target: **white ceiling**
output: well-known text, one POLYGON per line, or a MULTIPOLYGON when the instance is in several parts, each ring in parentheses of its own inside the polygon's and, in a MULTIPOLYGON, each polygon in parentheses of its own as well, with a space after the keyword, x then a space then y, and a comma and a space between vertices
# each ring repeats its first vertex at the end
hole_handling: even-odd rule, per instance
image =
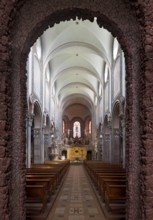
POLYGON ((72 20, 55 24, 53 28, 48 28, 43 34, 37 41, 35 45, 36 45, 37 53, 38 58, 42 60, 44 69, 44 73, 50 82, 52 92, 54 91, 56 101, 62 108, 62 110, 75 103, 81 104, 86 106, 90 109, 95 105, 97 105, 97 101, 102 95, 102 90, 104 82, 104 74, 105 66, 107 65, 110 71, 113 57, 112 52, 113 43, 114 39, 110 32, 98 26, 95 18, 94 22, 90 22, 88 19, 83 21, 76 18, 76 20, 72 20))

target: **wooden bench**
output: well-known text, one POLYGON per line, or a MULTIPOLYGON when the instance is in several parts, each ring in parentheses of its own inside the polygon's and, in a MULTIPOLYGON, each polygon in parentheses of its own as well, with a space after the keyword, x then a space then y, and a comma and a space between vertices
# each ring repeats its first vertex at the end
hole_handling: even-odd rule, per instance
POLYGON ((45 209, 47 202, 48 198, 47 195, 46 184, 41 184, 39 185, 26 185, 26 193, 27 197, 26 204, 26 209, 28 215, 30 213, 35 214, 42 213, 45 209))
POLYGON ((56 180, 56 184, 58 184, 63 176, 61 173, 61 170, 59 169, 53 168, 55 169, 50 168, 46 168, 40 167, 42 168, 36 167, 38 168, 28 168, 26 174, 27 175, 31 174, 32 175, 54 175, 56 180))
MULTIPOLYGON (((66 166, 63 164, 53 164, 55 165, 49 164, 33 164, 31 168, 29 168, 33 173, 33 171, 35 172, 39 172, 39 171, 44 173, 48 172, 47 173, 51 172, 49 173, 53 173, 53 172, 58 174, 58 179, 61 180, 65 174, 67 170, 67 166, 66 166)), ((28 170, 27 170, 28 172, 30 171, 28 170)))
POLYGON ((122 171, 124 172, 120 171, 116 170, 118 171, 114 170, 110 170, 108 171, 100 171, 95 174, 92 178, 93 182, 95 183, 96 187, 98 187, 100 180, 102 176, 120 176, 123 177, 121 176, 125 177, 125 175, 126 175, 124 171, 122 171))
POLYGON ((26 184, 29 185, 39 185, 46 184, 46 188, 48 197, 48 201, 50 201, 50 199, 54 191, 54 186, 53 182, 51 178, 40 178, 36 177, 38 178, 26 178, 26 184))
POLYGON ((126 180, 124 179, 111 178, 107 179, 105 177, 102 181, 100 191, 102 200, 105 201, 105 194, 106 188, 108 184, 113 185, 126 185, 126 180))
POLYGON ((110 213, 117 215, 123 215, 125 214, 126 198, 126 170, 121 167, 121 165, 107 163, 98 161, 99 162, 95 162, 91 161, 93 162, 85 162, 85 167, 87 171, 87 172, 96 188, 101 196, 102 201, 105 205, 107 212, 110 213))
MULTIPOLYGON (((26 171, 26 193, 27 197, 26 201, 27 219, 35 218, 34 219, 40 218, 40 216, 46 216, 49 211, 49 204, 51 204, 50 200, 51 198, 55 199, 55 194, 52 198, 52 194, 54 194, 55 193, 57 188, 65 174, 69 166, 69 162, 64 163, 60 163, 42 164, 33 164, 31 168, 27 168, 26 171)), ((46 217, 43 218, 46 219, 46 217)))
POLYGON ((112 212, 121 213, 125 213, 126 196, 126 185, 118 185, 106 184, 105 199, 105 204, 108 210, 112 212))
POLYGON ((58 184, 57 183, 57 175, 51 174, 46 174, 40 173, 42 174, 36 173, 32 173, 34 174, 27 174, 26 176, 26 180, 37 179, 44 179, 49 178, 50 179, 50 183, 52 186, 54 191, 56 189, 58 184))
POLYGON ((98 179, 96 183, 97 188, 100 193, 101 190, 102 182, 104 178, 108 178, 114 180, 112 179, 116 179, 125 180, 126 179, 126 175, 121 173, 116 172, 118 173, 113 172, 115 173, 103 173, 98 176, 98 179))

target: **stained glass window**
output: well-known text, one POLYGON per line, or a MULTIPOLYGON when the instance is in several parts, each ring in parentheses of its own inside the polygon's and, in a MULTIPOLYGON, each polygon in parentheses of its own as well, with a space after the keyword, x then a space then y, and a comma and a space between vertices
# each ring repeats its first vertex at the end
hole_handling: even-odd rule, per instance
POLYGON ((63 119, 63 133, 65 133, 65 121, 63 119))
POLYGON ((73 125, 73 137, 76 138, 80 138, 81 136, 81 129, 80 122, 76 121, 75 121, 73 125))
POLYGON ((91 121, 89 121, 89 134, 91 134, 91 121))

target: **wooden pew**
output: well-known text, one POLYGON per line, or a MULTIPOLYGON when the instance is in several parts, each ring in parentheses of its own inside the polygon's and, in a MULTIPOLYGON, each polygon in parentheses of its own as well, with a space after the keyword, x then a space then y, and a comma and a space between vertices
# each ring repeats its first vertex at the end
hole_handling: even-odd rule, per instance
POLYGON ((115 169, 111 169, 113 170, 103 170, 95 171, 93 178, 93 180, 98 187, 99 179, 100 177, 105 175, 105 176, 109 175, 112 176, 116 175, 115 176, 119 175, 117 176, 125 176, 125 171, 120 170, 116 169, 118 170, 115 169))
POLYGON ((125 213, 126 196, 126 187, 125 183, 124 185, 119 185, 115 184, 115 185, 110 184, 106 184, 105 199, 105 204, 108 210, 112 212, 121 213, 125 213))
POLYGON ((30 175, 28 174, 35 175, 54 175, 54 176, 56 180, 56 184, 58 184, 60 181, 62 177, 61 172, 61 170, 56 168, 46 168, 40 167, 36 167, 34 168, 27 168, 27 170, 26 175, 30 175))
POLYGON ((109 178, 104 178, 102 179, 100 191, 102 200, 105 201, 105 195, 106 189, 108 184, 113 185, 126 185, 126 180, 124 179, 119 179, 118 177, 112 178, 114 177, 111 178, 107 179, 109 178))
POLYGON ((30 172, 34 173, 38 172, 36 173, 48 173, 57 174, 57 179, 58 179, 57 183, 59 183, 65 174, 67 170, 67 167, 59 165, 55 165, 41 164, 36 164, 32 165, 32 168, 28 168, 31 170, 27 170, 28 174, 30 172))
POLYGON ((46 188, 48 197, 48 201, 50 201, 50 199, 54 191, 54 186, 53 182, 51 178, 42 178, 38 177, 40 178, 36 177, 38 178, 26 178, 26 184, 29 185, 39 185, 46 184, 46 188))
POLYGON ((45 174, 41 173, 35 172, 37 173, 26 174, 26 180, 29 179, 29 180, 32 179, 44 179, 49 178, 52 186, 53 186, 53 190, 55 190, 57 187, 58 183, 58 179, 57 174, 50 174, 46 173, 48 174, 44 173, 45 174))
MULTIPOLYGON (((64 163, 38 164, 33 164, 31 168, 27 168, 26 173, 26 193, 27 197, 26 201, 27 219, 30 219, 35 218, 33 219, 42 218, 43 215, 45 220, 47 216, 47 214, 48 210, 49 212, 48 204, 52 204, 50 202, 51 197, 52 199, 52 194, 54 194, 55 193, 57 188, 69 167, 69 163, 68 161, 64 163)), ((53 199, 55 199, 55 196, 53 196, 53 199)))
POLYGON ((56 175, 52 174, 44 174, 40 173, 42 174, 35 173, 33 174, 27 174, 26 177, 26 181, 30 181, 30 180, 34 179, 35 181, 41 179, 41 180, 45 180, 49 182, 48 184, 50 185, 53 190, 53 192, 56 188, 57 184, 56 175))
POLYGON ((30 213, 35 214, 42 213, 45 209, 45 207, 47 203, 48 198, 47 195, 46 184, 42 184, 38 185, 26 185, 26 193, 27 197, 26 204, 26 209, 28 215, 30 213))
POLYGON ((101 190, 102 184, 104 178, 108 178, 113 180, 116 179, 125 180, 126 179, 126 175, 124 173, 120 173, 116 172, 118 173, 114 172, 113 173, 107 172, 109 173, 106 172, 104 173, 100 173, 98 176, 97 181, 95 185, 96 185, 99 192, 100 194, 101 190))
POLYGON ((100 161, 96 162, 97 161, 93 162, 94 161, 90 162, 85 162, 85 167, 87 171, 87 172, 96 188, 101 196, 102 202, 105 203, 105 206, 108 212, 114 214, 118 215, 122 214, 121 215, 125 214, 126 194, 126 170, 121 167, 120 165, 107 163, 105 161, 104 163, 100 161))

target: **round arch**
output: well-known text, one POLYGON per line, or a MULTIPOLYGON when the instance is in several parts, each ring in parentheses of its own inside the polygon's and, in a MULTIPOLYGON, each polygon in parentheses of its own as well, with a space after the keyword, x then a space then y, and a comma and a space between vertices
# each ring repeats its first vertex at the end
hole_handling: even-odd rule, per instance
MULTIPOLYGON (((25 130, 24 125, 25 111, 26 107, 25 105, 26 89, 26 79, 25 75, 26 71, 26 62, 28 53, 30 48, 36 40, 49 25, 52 26, 56 23, 73 18, 77 16, 83 19, 88 19, 92 21, 96 15, 99 26, 103 26, 113 33, 113 35, 117 37, 125 54, 127 69, 127 95, 128 116, 127 127, 135 128, 127 131, 127 139, 128 145, 127 154, 133 156, 129 157, 127 156, 129 166, 127 175, 128 179, 131 178, 129 182, 135 182, 134 180, 139 177, 139 157, 140 135, 139 119, 137 116, 132 120, 133 111, 135 115, 139 115, 139 103, 135 101, 136 102, 131 103, 130 97, 134 96, 134 100, 139 100, 139 86, 141 67, 139 64, 141 63, 141 59, 139 51, 141 50, 141 33, 139 29, 139 25, 136 17, 134 16, 129 3, 124 3, 127 1, 115 1, 111 0, 105 1, 94 1, 90 2, 87 0, 82 2, 81 0, 75 1, 58 2, 53 0, 49 1, 33 0, 32 5, 30 1, 24 0, 22 6, 20 1, 12 3, 12 8, 15 14, 11 15, 13 22, 12 28, 10 30, 11 52, 10 59, 12 64, 10 72, 12 81, 10 82, 12 91, 12 115, 16 117, 16 110, 18 113, 17 117, 18 122, 11 120, 11 127, 17 127, 17 130, 22 130, 21 136, 16 136, 16 131, 11 130, 12 142, 12 156, 13 158, 11 170, 12 175, 11 184, 12 189, 17 188, 14 192, 12 192, 9 206, 11 211, 10 215, 12 220, 25 218, 24 199, 24 195, 21 199, 19 191, 24 193, 25 189, 24 188, 25 181, 23 177, 24 175, 24 158, 25 154, 21 151, 25 147, 24 140, 25 130), (15 154, 19 151, 20 158, 15 154), (40 14, 40 7, 41 9, 41 16, 34 16, 40 14), (136 140, 134 144, 130 139, 136 140), (131 152, 135 152, 134 156, 131 152), (134 175, 131 176, 131 171, 134 175), (15 177, 17 173, 18 178, 15 177), (133 65, 136 68, 132 68, 133 65), (133 80, 135 83, 132 84, 133 80), (18 187, 13 187, 15 185, 18 187)), ((128 196, 127 219, 140 219, 140 207, 141 201, 140 196, 140 187, 138 183, 135 183, 134 186, 129 184, 127 192, 128 196)))

